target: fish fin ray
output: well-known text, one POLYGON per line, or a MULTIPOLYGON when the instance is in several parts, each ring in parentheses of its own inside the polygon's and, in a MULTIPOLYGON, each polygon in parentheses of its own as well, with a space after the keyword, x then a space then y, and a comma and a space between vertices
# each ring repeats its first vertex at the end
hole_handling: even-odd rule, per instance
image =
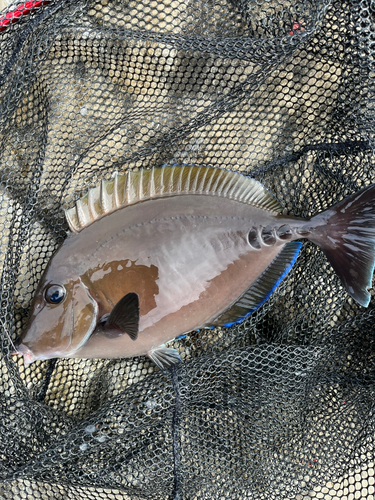
POLYGON ((110 331, 116 329, 129 335, 130 338, 134 341, 137 339, 139 330, 139 296, 135 293, 128 293, 115 305, 108 318, 104 326, 104 330, 110 331))
POLYGON ((291 242, 286 244, 266 269, 252 284, 230 307, 211 322, 209 326, 230 326, 241 321, 251 314, 265 303, 288 273, 297 259, 302 243, 298 242, 291 242))
POLYGON ((176 336, 174 340, 177 341, 181 340, 187 337, 187 334, 185 333, 177 336, 176 336))
POLYGON ((176 195, 181 194, 202 194, 225 197, 266 210, 275 215, 279 214, 281 210, 280 205, 274 196, 259 182, 240 173, 209 166, 174 165, 174 166, 155 167, 150 170, 141 169, 135 172, 129 171, 124 175, 115 175, 111 180, 102 180, 100 186, 92 188, 76 202, 75 206, 64 212, 71 232, 79 232, 104 216, 117 210, 144 200, 176 195), (95 211, 91 209, 95 206, 95 211))
POLYGON ((332 207, 312 218, 309 224, 311 228, 311 234, 307 237, 321 248, 350 296, 362 306, 367 307, 371 298, 368 288, 372 288, 372 281, 375 265, 375 183, 341 201, 332 207))
POLYGON ((171 366, 180 362, 181 362, 180 356, 176 349, 168 348, 163 345, 154 348, 147 352, 147 356, 162 370, 167 369, 171 366))

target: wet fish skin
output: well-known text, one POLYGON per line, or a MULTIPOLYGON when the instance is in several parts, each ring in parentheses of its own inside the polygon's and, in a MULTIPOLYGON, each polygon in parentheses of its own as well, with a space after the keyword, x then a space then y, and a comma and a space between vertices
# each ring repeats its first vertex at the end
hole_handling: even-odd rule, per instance
MULTIPOLYGON (((271 195, 259 184, 240 175, 226 172, 218 174, 217 169, 181 166, 181 171, 168 172, 170 191, 166 194, 156 181, 151 191, 160 194, 146 197, 124 207, 118 206, 119 193, 115 204, 106 200, 111 212, 103 214, 93 195, 89 195, 88 208, 77 204, 76 225, 84 227, 79 233, 70 235, 51 260, 37 289, 28 326, 20 340, 18 351, 23 354, 25 362, 56 357, 129 357, 147 354, 162 367, 178 357, 159 346, 179 335, 202 327, 236 322, 264 302, 292 266, 301 245, 295 241, 306 237, 323 248, 350 294, 365 306, 369 299, 367 289, 371 281, 374 264, 375 186, 371 186, 310 219, 280 216, 271 195), (123 329, 102 327, 114 308, 129 293, 139 300, 139 321, 137 334, 129 334, 123 329), (46 289, 52 285, 61 286, 67 293, 61 304, 48 304, 45 299, 46 289), (211 174, 213 180, 205 192, 199 189, 211 174), (358 254, 347 246, 359 241, 358 254), (95 210, 95 221, 86 223, 95 210), (362 258, 364 248, 367 255, 365 264, 362 258)), ((159 168, 149 178, 164 175, 159 168)), ((148 187, 143 177, 137 189, 148 187)), ((124 307, 124 326, 130 320, 124 307)), ((124 188, 125 199, 128 195, 129 186, 124 188)))

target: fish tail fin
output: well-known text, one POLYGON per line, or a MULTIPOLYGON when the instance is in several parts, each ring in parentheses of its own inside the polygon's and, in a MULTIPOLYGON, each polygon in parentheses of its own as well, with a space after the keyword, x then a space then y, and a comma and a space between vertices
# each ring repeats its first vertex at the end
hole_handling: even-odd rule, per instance
POLYGON ((375 183, 350 196, 323 212, 310 219, 309 229, 310 233, 308 238, 319 246, 324 252, 333 268, 338 275, 350 296, 363 306, 367 308, 371 297, 367 289, 372 287, 372 280, 375 264, 375 183))

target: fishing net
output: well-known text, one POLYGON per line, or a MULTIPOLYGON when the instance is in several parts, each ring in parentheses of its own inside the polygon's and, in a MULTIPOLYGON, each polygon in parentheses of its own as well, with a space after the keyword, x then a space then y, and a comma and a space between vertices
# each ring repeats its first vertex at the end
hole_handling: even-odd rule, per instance
POLYGON ((183 363, 162 372, 147 358, 103 360, 40 360, 25 367, 20 356, 11 357, 12 343, 24 328, 34 290, 51 256, 66 236, 67 226, 63 211, 88 189, 117 172, 175 164, 209 165, 241 172, 260 181, 275 194, 286 214, 308 217, 374 181, 374 4, 368 0, 129 0, 56 0, 14 3, 0 15, 0 291, 2 355, 0 377, 0 496, 5 499, 278 499, 374 499, 374 418, 375 318, 374 300, 366 310, 349 298, 322 252, 307 241, 291 273, 265 305, 239 325, 195 332, 169 345, 179 350, 183 363))

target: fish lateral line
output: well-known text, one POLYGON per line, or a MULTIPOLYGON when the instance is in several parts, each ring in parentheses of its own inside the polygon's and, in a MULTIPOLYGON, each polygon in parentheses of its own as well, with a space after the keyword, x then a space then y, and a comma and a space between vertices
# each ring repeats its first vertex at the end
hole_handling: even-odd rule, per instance
MULTIPOLYGON (((116 233, 99 245, 91 255, 93 256, 97 255, 100 251, 102 249, 112 241, 124 234, 136 228, 140 228, 150 224, 172 220, 177 221, 195 219, 220 220, 247 221, 244 217, 228 216, 221 216, 213 215, 209 216, 205 215, 185 215, 181 216, 174 216, 159 218, 155 218, 141 223, 137 223, 127 227, 116 233)), ((127 207, 120 207, 123 209, 127 207)))

